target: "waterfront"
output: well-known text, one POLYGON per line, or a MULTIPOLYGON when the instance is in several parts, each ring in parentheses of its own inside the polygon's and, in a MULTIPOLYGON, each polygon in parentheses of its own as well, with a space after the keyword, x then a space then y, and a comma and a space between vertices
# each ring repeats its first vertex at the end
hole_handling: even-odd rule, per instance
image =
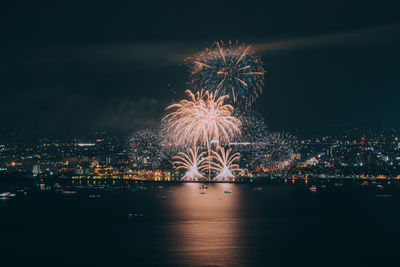
POLYGON ((36 263, 52 266, 140 266, 158 265, 163 266, 291 266, 296 265, 319 266, 381 266, 395 261, 398 248, 400 215, 397 210, 400 203, 400 185, 395 181, 370 182, 354 181, 310 181, 270 180, 262 184, 233 184, 229 183, 207 184, 208 189, 200 189, 200 183, 165 183, 147 182, 142 184, 129 181, 52 181, 42 183, 28 180, 23 183, 1 182, 0 192, 15 192, 17 196, 0 200, 1 228, 0 233, 2 261, 18 266, 36 263), (316 185, 316 192, 309 190, 312 185, 316 185))

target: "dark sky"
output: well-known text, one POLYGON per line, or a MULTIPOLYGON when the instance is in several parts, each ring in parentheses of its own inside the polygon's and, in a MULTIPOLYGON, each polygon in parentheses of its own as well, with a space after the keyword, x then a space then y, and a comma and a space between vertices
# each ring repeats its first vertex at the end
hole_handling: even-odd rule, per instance
POLYGON ((400 91, 400 5, 393 1, 314 1, 264 1, 221 2, 189 1, 174 4, 169 1, 156 2, 80 1, 34 1, 2 3, 0 10, 0 80, 1 96, 0 115, 2 131, 21 129, 52 128, 74 134, 102 129, 124 135, 135 129, 151 126, 158 122, 166 105, 182 97, 186 88, 187 70, 183 63, 184 58, 220 40, 236 40, 252 44, 264 61, 267 71, 264 92, 253 107, 263 114, 271 129, 305 133, 321 133, 335 124, 349 123, 356 126, 376 127, 400 125, 399 107, 400 91))

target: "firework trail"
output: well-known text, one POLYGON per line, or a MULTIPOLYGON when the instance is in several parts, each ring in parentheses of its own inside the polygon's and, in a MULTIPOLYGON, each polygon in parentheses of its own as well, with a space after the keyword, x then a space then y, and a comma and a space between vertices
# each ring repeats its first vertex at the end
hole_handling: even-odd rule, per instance
POLYGON ((227 149, 226 152, 224 148, 220 148, 217 152, 213 150, 211 156, 211 170, 214 170, 219 172, 217 176, 213 179, 215 180, 222 181, 232 180, 235 176, 233 174, 234 171, 241 171, 238 164, 233 163, 239 160, 240 158, 240 154, 238 153, 231 154, 232 149, 227 149))
POLYGON ((206 146, 209 150, 211 140, 215 139, 223 143, 229 144, 234 137, 241 134, 240 129, 241 121, 232 115, 233 110, 232 106, 224 103, 228 96, 223 96, 217 97, 214 93, 207 91, 200 91, 194 94, 189 89, 185 92, 189 96, 189 100, 184 99, 177 103, 169 106, 165 109, 171 112, 162 119, 167 124, 166 133, 173 144, 178 145, 182 145, 191 147, 199 145, 206 146))
POLYGON ((228 95, 233 103, 242 103, 246 107, 250 106, 258 97, 262 90, 264 82, 264 70, 262 61, 254 52, 250 46, 229 42, 227 46, 222 42, 216 42, 214 46, 186 59, 190 72, 189 86, 198 90, 204 89, 214 92, 218 95, 228 95))
POLYGON ((174 162, 172 163, 177 166, 176 170, 185 169, 186 172, 182 179, 185 180, 198 180, 205 177, 199 172, 207 167, 205 163, 206 159, 204 156, 205 152, 200 153, 197 147, 192 148, 194 149, 189 148, 186 153, 180 152, 175 156, 173 158, 174 162))

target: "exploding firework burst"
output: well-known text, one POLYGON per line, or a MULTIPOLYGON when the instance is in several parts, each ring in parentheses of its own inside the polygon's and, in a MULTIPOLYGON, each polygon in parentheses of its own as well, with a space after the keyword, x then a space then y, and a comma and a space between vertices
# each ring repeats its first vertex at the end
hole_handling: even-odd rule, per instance
POLYGON ((184 99, 177 103, 167 107, 166 110, 172 111, 162 119, 166 124, 166 131, 172 143, 179 146, 182 145, 193 147, 198 145, 207 146, 209 151, 212 139, 229 144, 233 137, 240 134, 241 121, 232 115, 233 107, 224 103, 228 96, 221 96, 217 97, 214 93, 207 91, 200 91, 194 94, 190 90, 186 90, 189 100, 184 99))
POLYGON ((292 157, 296 147, 296 139, 291 135, 287 133, 281 133, 271 133, 266 137, 265 141, 258 151, 259 151, 259 156, 255 158, 254 162, 259 164, 269 172, 279 171, 288 168, 292 163, 293 159, 292 157))
POLYGON ((187 58, 186 61, 190 70, 190 78, 189 83, 190 87, 199 90, 205 89, 214 92, 218 95, 228 95, 233 103, 243 103, 245 107, 250 106, 258 97, 262 90, 264 79, 264 73, 265 73, 261 59, 253 51, 250 46, 229 42, 227 46, 222 42, 216 42, 214 47, 208 48, 192 57, 187 58))
POLYGON ((231 144, 234 151, 239 152, 242 157, 248 159, 240 163, 241 167, 245 169, 251 169, 255 167, 255 165, 251 164, 253 159, 257 159, 264 149, 265 149, 266 139, 269 133, 267 126, 264 121, 263 117, 257 112, 253 111, 249 109, 243 112, 235 111, 235 116, 239 118, 242 123, 241 127, 241 131, 242 135, 235 138, 235 141, 231 144))
POLYGON ((240 159, 240 154, 238 153, 231 154, 232 149, 230 148, 225 151, 225 149, 224 148, 220 148, 217 152, 213 150, 211 156, 211 165, 210 170, 214 170, 219 172, 217 176, 213 180, 224 181, 230 180, 234 178, 233 172, 238 171, 238 172, 242 169, 240 169, 238 164, 234 163, 240 159))
POLYGON ((198 180, 205 177, 199 172, 207 167, 205 164, 206 159, 204 156, 205 152, 200 153, 197 147, 192 148, 188 149, 186 153, 180 152, 172 158, 176 161, 173 162, 176 167, 177 165, 177 170, 183 169, 187 171, 186 172, 182 179, 185 180, 198 180))
POLYGON ((238 118, 242 123, 240 128, 241 132, 241 136, 236 136, 235 142, 242 143, 247 143, 253 145, 257 145, 260 143, 265 141, 265 138, 268 134, 268 128, 265 122, 263 117, 257 112, 249 109, 241 112, 236 110, 235 109, 234 116, 238 118))

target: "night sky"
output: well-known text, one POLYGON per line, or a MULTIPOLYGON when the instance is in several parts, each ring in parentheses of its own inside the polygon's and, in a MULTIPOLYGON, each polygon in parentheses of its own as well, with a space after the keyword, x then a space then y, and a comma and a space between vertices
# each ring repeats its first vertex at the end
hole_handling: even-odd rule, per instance
POLYGON ((51 1, 46 3, 14 1, 8 4, 2 3, 0 10, 1 35, 0 54, 0 80, 1 96, 0 115, 2 131, 25 129, 54 129, 77 135, 96 130, 104 130, 120 134, 127 134, 136 129, 156 125, 162 116, 165 106, 182 97, 186 88, 187 70, 184 64, 184 58, 220 40, 235 40, 252 44, 264 61, 266 71, 264 92, 253 107, 263 114, 270 128, 303 134, 327 132, 333 124, 347 124, 352 126, 379 127, 398 127, 400 123, 399 109, 400 89, 400 5, 393 1, 362 1, 352 4, 347 1, 295 1, 225 2, 186 1, 180 4, 129 1, 124 3, 116 1, 51 1))

